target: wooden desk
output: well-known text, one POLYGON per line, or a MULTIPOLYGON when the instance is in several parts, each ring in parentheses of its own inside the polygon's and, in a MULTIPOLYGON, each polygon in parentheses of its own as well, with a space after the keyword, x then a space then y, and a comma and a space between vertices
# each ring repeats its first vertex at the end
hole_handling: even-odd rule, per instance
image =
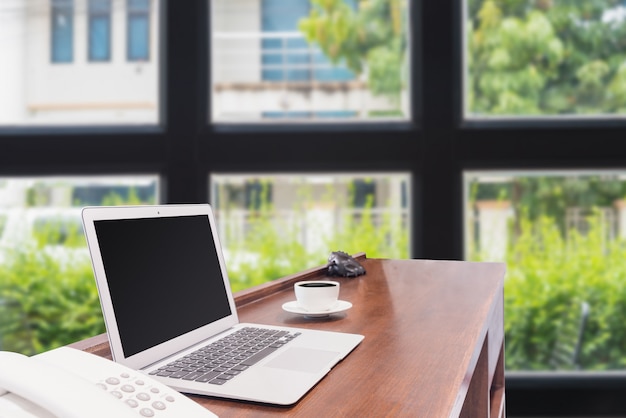
MULTIPOLYGON (((285 312, 281 308, 281 304, 294 299, 292 286, 295 281, 324 277, 325 268, 321 267, 271 282, 237 294, 236 299, 241 321, 314 328, 363 334, 364 341, 299 402, 291 407, 278 407, 195 396, 191 397, 222 417, 257 417, 283 415, 305 417, 315 416, 376 417, 384 416, 439 417, 504 417, 503 306, 503 288, 504 264, 448 261, 366 259, 359 258, 367 271, 366 275, 355 278, 339 278, 341 285, 340 299, 352 302, 354 308, 325 319, 309 319, 285 312)), ((72 345, 79 348, 111 358, 105 334, 72 345)))

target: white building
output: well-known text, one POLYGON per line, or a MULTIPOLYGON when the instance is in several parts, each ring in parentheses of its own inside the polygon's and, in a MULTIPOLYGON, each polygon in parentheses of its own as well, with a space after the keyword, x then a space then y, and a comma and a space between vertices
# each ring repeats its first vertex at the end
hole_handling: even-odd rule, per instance
MULTIPOLYGON (((97 124, 152 124, 158 122, 159 94, 159 0, 1 0, 0 10, 0 125, 97 124)), ((341 64, 333 65, 318 48, 307 43, 298 28, 298 21, 309 14, 310 0, 211 0, 211 95, 212 121, 231 122, 305 120, 332 121, 370 118, 373 112, 399 111, 398 104, 370 93, 364 75, 355 75, 341 64)))
POLYGON ((156 123, 158 111, 158 20, 155 0, 3 0, 0 4, 0 53, 2 60, 0 67, 0 125, 80 124, 143 123, 156 123))
MULTIPOLYGON (((310 0, 212 0, 212 69, 213 93, 212 100, 213 120, 229 122, 245 120, 250 121, 286 119, 291 120, 313 119, 317 121, 363 119, 371 118, 371 112, 397 110, 399 106, 387 98, 372 95, 367 85, 365 74, 354 74, 343 63, 332 64, 316 45, 308 44, 298 27, 300 19, 308 16, 311 7, 310 0)), ((354 0, 344 0, 355 8, 354 0)), ((408 109, 403 109, 404 117, 408 117, 408 109)))

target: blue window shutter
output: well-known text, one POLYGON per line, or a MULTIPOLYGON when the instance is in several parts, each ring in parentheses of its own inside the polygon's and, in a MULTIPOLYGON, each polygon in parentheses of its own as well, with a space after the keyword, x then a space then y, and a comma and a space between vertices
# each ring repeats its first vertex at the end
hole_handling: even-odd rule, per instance
POLYGON ((130 61, 149 60, 150 30, 150 23, 149 19, 150 9, 150 0, 128 0, 127 5, 128 18, 127 33, 127 59, 130 61))
POLYGON ((51 61, 54 63, 67 63, 73 61, 73 18, 74 6, 72 0, 52 0, 51 27, 51 61))
POLYGON ((89 35, 88 44, 90 61, 109 61, 111 57, 111 4, 110 0, 89 0, 89 35))
POLYGON ((149 25, 147 16, 129 16, 128 35, 128 59, 132 61, 137 60, 147 60, 149 57, 148 49, 149 41, 149 25))

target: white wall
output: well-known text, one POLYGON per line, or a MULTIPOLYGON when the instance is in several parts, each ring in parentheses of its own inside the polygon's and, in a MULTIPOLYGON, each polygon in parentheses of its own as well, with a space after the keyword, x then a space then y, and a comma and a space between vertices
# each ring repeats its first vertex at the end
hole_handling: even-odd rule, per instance
POLYGON ((261 62, 260 58, 261 48, 260 33, 261 35, 261 0, 213 0, 209 2, 211 6, 212 44, 212 79, 213 83, 232 82, 257 82, 261 80, 261 62))
MULTIPOLYGON (((88 31, 87 0, 75 0, 74 19, 74 58, 72 63, 51 63, 51 37, 50 0, 19 0, 25 4, 24 22, 11 18, 8 25, 0 24, 0 33, 10 30, 21 34, 8 43, 0 44, 0 51, 3 57, 8 55, 19 65, 13 66, 0 65, 0 71, 12 72, 1 80, 17 80, 11 86, 10 94, 4 94, 6 81, 0 81, 0 109, 4 110, 0 122, 24 124, 57 123, 93 123, 156 122, 158 113, 158 0, 153 0, 151 21, 150 58, 148 62, 129 62, 126 57, 127 27, 126 0, 112 1, 111 42, 111 60, 107 62, 88 62, 88 31), (24 59, 18 60, 19 54, 24 59)), ((7 15, 7 8, 0 5, 1 16, 7 15)))
POLYGON ((509 221, 514 215, 511 203, 507 201, 477 201, 476 204, 478 211, 480 241, 479 245, 480 253, 486 261, 503 261, 506 255, 508 239, 508 225, 509 221))
POLYGON ((21 0, 2 0, 0 6, 0 125, 11 124, 23 120, 25 115, 24 98, 24 74, 25 56, 22 42, 26 35, 25 17, 26 13, 26 4, 21 0))

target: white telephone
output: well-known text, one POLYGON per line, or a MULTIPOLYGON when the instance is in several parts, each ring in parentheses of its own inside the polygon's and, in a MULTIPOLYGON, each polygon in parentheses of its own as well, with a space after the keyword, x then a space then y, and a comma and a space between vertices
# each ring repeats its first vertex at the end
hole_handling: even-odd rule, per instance
POLYGON ((144 417, 167 418, 211 418, 216 416, 204 407, 169 387, 152 379, 148 376, 107 359, 65 346, 31 357, 12 352, 0 351, 0 418, 133 418, 144 417))

